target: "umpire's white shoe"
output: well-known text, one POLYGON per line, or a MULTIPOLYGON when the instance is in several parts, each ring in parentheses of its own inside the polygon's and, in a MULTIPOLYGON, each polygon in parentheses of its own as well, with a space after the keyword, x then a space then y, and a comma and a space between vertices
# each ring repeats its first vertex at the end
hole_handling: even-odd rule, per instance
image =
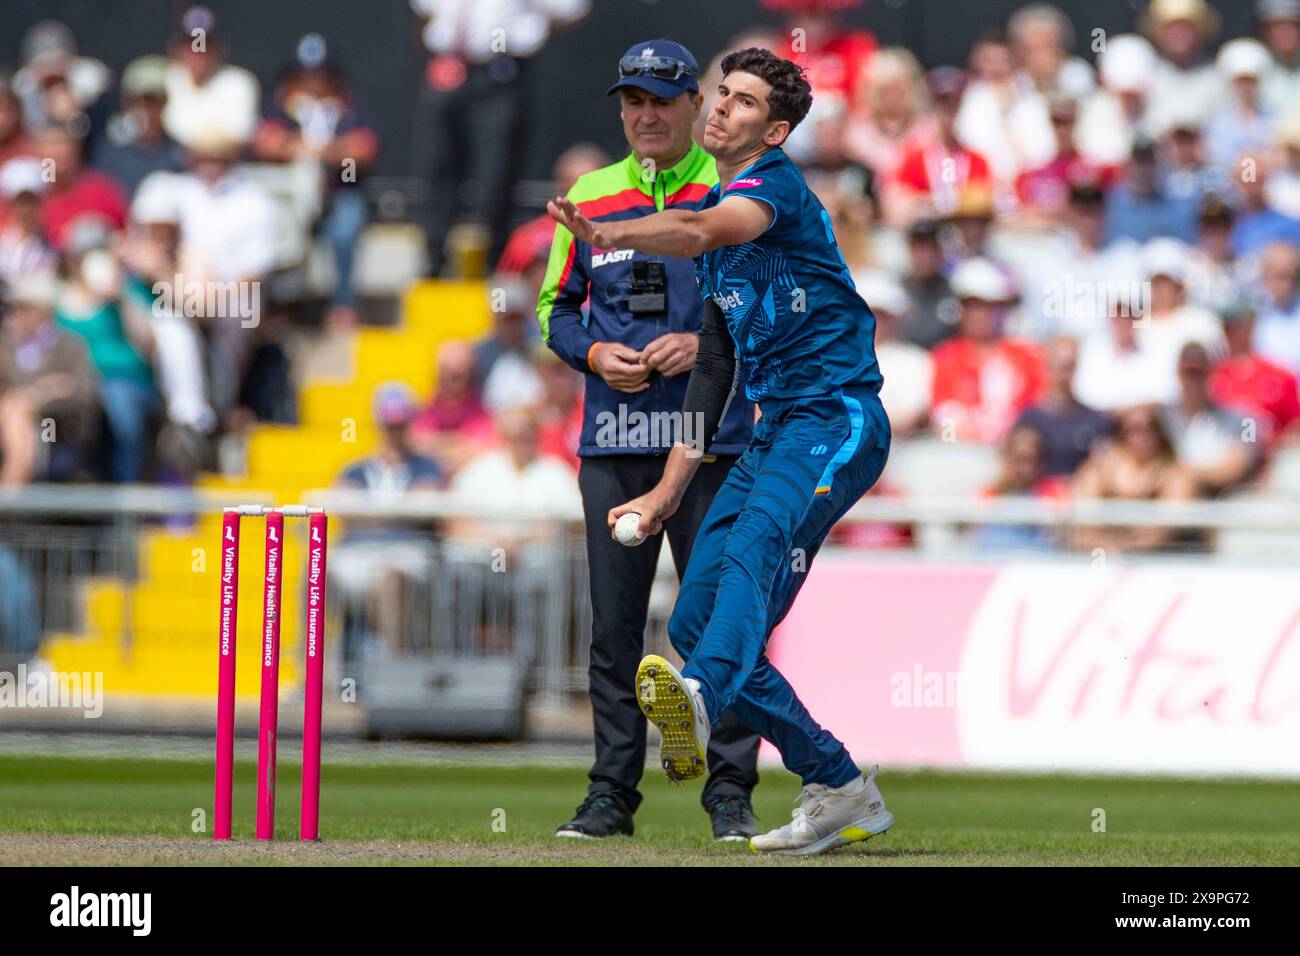
POLYGON ((818 784, 806 785, 801 793, 790 824, 750 839, 750 849, 756 853, 772 853, 782 855, 811 855, 867 839, 892 827, 894 821, 875 782, 877 767, 873 767, 871 773, 839 788, 831 788, 818 784))

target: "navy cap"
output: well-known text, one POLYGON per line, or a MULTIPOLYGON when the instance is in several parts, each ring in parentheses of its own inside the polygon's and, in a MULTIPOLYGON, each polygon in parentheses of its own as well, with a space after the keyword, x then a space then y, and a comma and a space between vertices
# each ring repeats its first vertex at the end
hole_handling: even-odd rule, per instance
POLYGON ((700 69, 698 63, 689 50, 680 44, 666 39, 653 39, 632 45, 620 60, 619 80, 606 91, 609 96, 621 88, 629 86, 641 88, 662 99, 672 99, 684 92, 698 93, 700 69), (665 72, 675 65, 680 69, 676 76, 665 76, 665 72), (639 69, 634 69, 638 63, 644 65, 639 69))

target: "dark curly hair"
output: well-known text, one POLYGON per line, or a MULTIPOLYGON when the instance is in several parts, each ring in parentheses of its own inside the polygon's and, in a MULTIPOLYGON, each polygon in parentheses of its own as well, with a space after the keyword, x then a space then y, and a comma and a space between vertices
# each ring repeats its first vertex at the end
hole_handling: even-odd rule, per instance
POLYGON ((791 132, 807 115, 812 105, 812 93, 803 68, 762 48, 753 47, 729 53, 721 62, 721 69, 724 76, 737 71, 751 74, 767 82, 772 89, 767 97, 770 121, 789 121, 791 132))

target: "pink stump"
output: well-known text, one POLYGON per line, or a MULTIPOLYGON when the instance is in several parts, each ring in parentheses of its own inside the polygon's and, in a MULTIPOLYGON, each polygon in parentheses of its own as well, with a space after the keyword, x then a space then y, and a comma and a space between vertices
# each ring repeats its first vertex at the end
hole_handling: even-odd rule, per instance
POLYGON ((305 663, 305 697, 304 701, 300 840, 311 841, 319 839, 319 808, 324 652, 326 609, 328 518, 323 512, 312 512, 309 518, 309 539, 305 663))
POLYGON ((236 508, 223 511, 221 550, 218 695, 217 701, 214 811, 214 840, 227 840, 231 839, 234 744, 234 723, 239 554, 239 545, 241 514, 236 508))
POLYGON ((280 640, 280 618, 284 515, 277 510, 267 513, 263 619, 261 654, 261 699, 259 717, 258 780, 256 836, 261 841, 274 839, 274 817, 280 640))

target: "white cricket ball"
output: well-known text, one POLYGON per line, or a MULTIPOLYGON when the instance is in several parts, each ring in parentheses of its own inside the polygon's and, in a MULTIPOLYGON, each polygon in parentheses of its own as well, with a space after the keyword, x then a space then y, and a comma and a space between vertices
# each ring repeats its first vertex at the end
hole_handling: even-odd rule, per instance
POLYGON ((629 547, 638 546, 645 541, 645 536, 639 533, 638 529, 641 515, 637 513, 628 513, 623 515, 617 520, 614 530, 615 537, 618 542, 629 547))

